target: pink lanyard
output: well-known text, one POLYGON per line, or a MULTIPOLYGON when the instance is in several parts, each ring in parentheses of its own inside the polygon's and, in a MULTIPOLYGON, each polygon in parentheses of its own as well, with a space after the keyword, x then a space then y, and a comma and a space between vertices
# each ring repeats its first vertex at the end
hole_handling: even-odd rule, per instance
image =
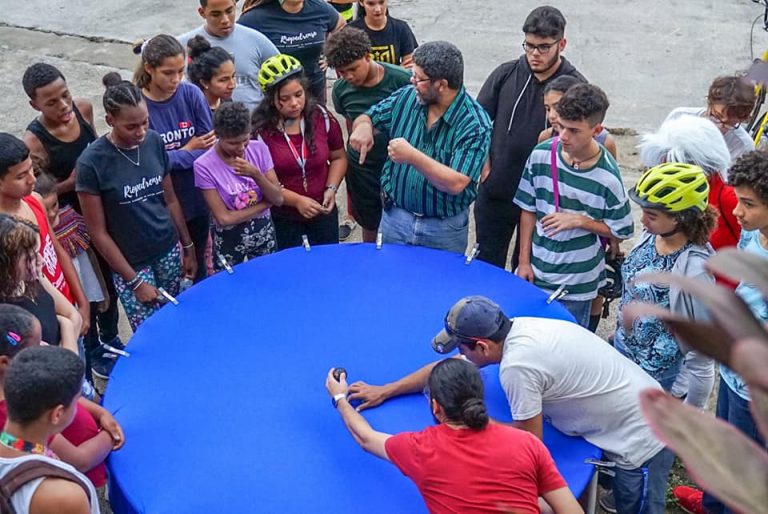
POLYGON ((551 172, 553 184, 553 195, 555 211, 558 212, 560 211, 559 206, 559 182, 558 178, 557 155, 557 148, 559 141, 559 137, 556 136, 552 141, 551 148, 551 158, 550 162, 551 166, 551 172))
POLYGON ((305 124, 303 116, 300 121, 300 132, 302 137, 301 150, 301 156, 295 146, 286 132, 284 130, 283 133, 284 137, 295 160, 301 171, 302 177, 302 182, 305 193, 308 191, 308 184, 306 176, 306 166, 308 149, 307 147, 305 135, 305 124))

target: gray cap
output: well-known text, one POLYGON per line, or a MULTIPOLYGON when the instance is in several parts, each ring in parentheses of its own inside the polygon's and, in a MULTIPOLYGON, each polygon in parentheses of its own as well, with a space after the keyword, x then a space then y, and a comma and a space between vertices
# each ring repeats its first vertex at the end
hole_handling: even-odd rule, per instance
POLYGON ((453 305, 445 317, 445 328, 433 338, 432 345, 434 350, 439 353, 444 354, 451 352, 462 342, 466 343, 479 339, 492 339, 503 331, 508 332, 511 322, 498 305, 486 297, 482 296, 471 296, 463 298, 453 305))

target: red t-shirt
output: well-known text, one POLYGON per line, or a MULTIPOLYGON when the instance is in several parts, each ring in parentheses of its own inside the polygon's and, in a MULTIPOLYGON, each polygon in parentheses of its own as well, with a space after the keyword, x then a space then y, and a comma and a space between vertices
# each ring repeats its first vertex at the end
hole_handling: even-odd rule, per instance
MULTIPOLYGON (((95 421, 88 411, 78 403, 75 417, 69 427, 60 434, 71 443, 76 446, 93 437, 99 432, 99 428, 95 421)), ((105 486, 107 477, 105 464, 102 462, 85 474, 92 482, 96 488, 105 486)), ((0 401, 0 427, 4 427, 7 419, 7 409, 6 400, 0 401)), ((48 440, 49 444, 55 436, 48 440)))
POLYGON ((733 212, 738 202, 732 186, 725 184, 719 174, 713 174, 709 180, 710 189, 709 198, 709 203, 719 214, 716 227, 710 237, 710 242, 714 249, 718 250, 725 247, 733 247, 737 246, 741 231, 741 228, 733 212))
POLYGON ((37 198, 31 195, 23 198, 23 199, 32 210, 40 233, 40 253, 42 261, 42 270, 43 274, 53 285, 57 289, 72 303, 74 302, 70 289, 60 265, 53 242, 53 236, 49 231, 49 227, 47 215, 44 208, 37 198))
MULTIPOLYGON (((723 248, 737 246, 741 232, 741 227, 733 213, 738 202, 733 187, 724 183, 719 174, 713 174, 709 180, 710 189, 709 198, 709 203, 718 213, 717 224, 710 237, 710 243, 715 250, 723 248)), ((738 284, 716 275, 716 279, 719 284, 735 289, 738 284)))
MULTIPOLYGON (((329 160, 331 151, 343 149, 344 145, 343 137, 340 125, 333 115, 329 113, 325 113, 318 107, 312 112, 312 138, 315 150, 310 144, 306 150, 308 156, 305 169, 308 190, 304 190, 301 168, 282 132, 275 130, 265 130, 260 133, 262 139, 268 147, 273 160, 275 172, 280 182, 286 189, 311 198, 322 204, 329 171, 329 160), (328 128, 326 132, 326 115, 328 128)), ((293 207, 272 207, 272 212, 284 217, 305 220, 293 207)), ((288 135, 297 154, 302 155, 302 145, 303 137, 299 134, 288 135)))
POLYGON ((513 512, 517 514, 539 514, 538 497, 548 492, 567 486, 544 444, 533 434, 507 426, 491 423, 484 430, 454 429, 442 424, 429 427, 420 432, 405 432, 391 437, 384 443, 387 454, 392 462, 418 486, 430 513, 464 513, 513 512))

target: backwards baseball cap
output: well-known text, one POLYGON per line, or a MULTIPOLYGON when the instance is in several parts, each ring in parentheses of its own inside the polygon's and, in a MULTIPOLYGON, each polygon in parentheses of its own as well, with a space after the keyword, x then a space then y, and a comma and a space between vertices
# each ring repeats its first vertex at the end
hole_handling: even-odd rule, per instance
POLYGON ((486 297, 480 296, 469 296, 461 299, 448 311, 444 323, 445 328, 435 336, 432 342, 433 349, 440 354, 445 354, 451 352, 461 343, 470 343, 479 339, 489 339, 498 340, 499 336, 506 335, 513 322, 506 316, 498 305, 486 297))

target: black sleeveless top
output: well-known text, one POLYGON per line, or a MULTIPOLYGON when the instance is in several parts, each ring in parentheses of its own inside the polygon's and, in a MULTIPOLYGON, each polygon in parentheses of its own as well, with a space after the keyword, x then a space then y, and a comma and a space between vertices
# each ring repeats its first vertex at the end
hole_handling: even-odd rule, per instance
MULTIPOLYGON (((80 126, 80 135, 75 141, 69 142, 62 141, 51 135, 37 118, 28 125, 27 129, 37 137, 48 154, 48 163, 47 172, 58 182, 66 180, 74 169, 78 158, 88 145, 97 138, 95 131, 85 120, 74 104, 73 109, 80 126)), ((78 212, 81 212, 75 191, 71 191, 59 196, 59 202, 63 205, 73 205, 78 212)))
POLYGON ((8 298, 2 300, 6 303, 13 304, 26 310, 35 316, 40 322, 42 329, 42 340, 50 345, 59 346, 60 342, 60 332, 53 298, 38 282, 35 287, 35 291, 32 299, 27 296, 8 298))

